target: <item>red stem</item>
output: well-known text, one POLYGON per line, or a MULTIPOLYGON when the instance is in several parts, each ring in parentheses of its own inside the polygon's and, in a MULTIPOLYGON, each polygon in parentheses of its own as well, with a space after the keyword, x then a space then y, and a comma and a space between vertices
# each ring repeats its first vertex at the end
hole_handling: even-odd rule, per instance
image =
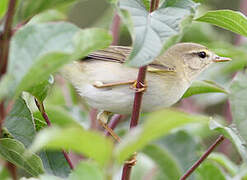
MULTIPOLYGON (((131 119, 130 128, 136 127, 138 123, 141 107, 142 102, 143 92, 137 92, 136 91, 135 96, 133 107, 132 115, 131 119)), ((144 83, 145 85, 145 81, 147 66, 143 66, 145 67, 141 67, 139 70, 137 81, 137 83, 136 87, 139 88, 143 88, 144 83)))
POLYGON ((0 45, 1 49, 0 54, 0 77, 4 74, 5 74, 7 67, 8 58, 9 50, 9 46, 11 35, 11 28, 13 20, 13 19, 15 12, 16 0, 10 0, 9 3, 7 12, 6 19, 4 27, 4 29, 3 33, 0 38, 0 45))
POLYGON ((132 166, 130 166, 126 164, 125 164, 123 168, 122 175, 122 180, 129 180, 130 178, 130 177, 132 166))
POLYGON ((65 150, 62 150, 62 152, 67 162, 72 170, 74 169, 74 166, 68 154, 65 150))
MULTIPOLYGON (((159 5, 159 0, 156 0, 155 3, 155 5, 154 10, 158 9, 159 5)), ((152 9, 151 13, 153 11, 152 9)))
MULTIPOLYGON (((130 129, 136 127, 138 124, 138 122, 140 114, 141 107, 143 94, 143 90, 142 92, 136 92, 135 94, 133 107, 131 121, 130 125, 130 129)), ((139 88, 143 88, 145 83, 146 72, 147 70, 147 66, 144 66, 140 68, 139 69, 137 80, 137 86, 136 84, 137 89, 139 88)), ((132 167, 133 166, 126 163, 125 163, 123 168, 122 175, 122 180, 129 180, 130 178, 131 171, 132 167)), ((150 5, 150 13, 157 8, 159 4, 159 0, 151 0, 150 5)))
MULTIPOLYGON (((130 126, 130 129, 136 127, 138 123, 140 112, 142 100, 143 92, 136 92, 134 101, 132 114, 130 126)), ((139 70, 137 81, 137 88, 143 88, 143 85, 145 81, 145 77, 147 68, 147 66, 143 66, 145 67, 141 67, 139 70)), ((130 178, 131 171, 132 167, 131 165, 125 163, 123 169, 122 176, 122 180, 129 180, 130 178)))
MULTIPOLYGON (((2 75, 6 73, 7 67, 8 57, 9 51, 9 47, 11 35, 11 28, 13 20, 14 14, 15 14, 16 0, 10 0, 8 5, 8 9, 6 15, 5 14, 6 19, 5 20, 4 29, 2 34, 0 34, 0 80, 2 76, 2 75)), ((0 135, 1 137, 2 128, 6 114, 5 112, 4 101, 0 102, 0 135)), ((13 180, 17 180, 17 175, 16 166, 10 162, 6 162, 6 167, 10 173, 13 180)))
POLYGON ((198 161, 196 161, 192 167, 180 178, 180 180, 184 180, 191 175, 194 171, 208 156, 216 147, 218 145, 225 139, 223 135, 220 135, 217 139, 208 149, 201 157, 198 161))
POLYGON ((0 102, 0 138, 1 136, 2 126, 4 122, 5 117, 5 113, 4 102, 0 102))
POLYGON ((6 162, 6 167, 10 173, 12 178, 12 180, 17 180, 17 171, 16 167, 13 163, 9 162, 6 162))
MULTIPOLYGON (((51 128, 51 123, 47 114, 45 111, 45 109, 43 103, 39 101, 36 99, 35 98, 35 102, 37 107, 41 113, 46 122, 49 128, 50 126, 51 128)), ((62 152, 71 169, 74 169, 74 166, 72 162, 69 157, 68 153, 65 152, 65 150, 62 150, 62 152)))

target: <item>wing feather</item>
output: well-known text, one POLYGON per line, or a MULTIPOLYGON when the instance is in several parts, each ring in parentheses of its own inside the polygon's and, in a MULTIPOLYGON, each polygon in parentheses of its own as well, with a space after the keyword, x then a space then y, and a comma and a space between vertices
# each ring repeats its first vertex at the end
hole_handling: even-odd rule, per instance
POLYGON ((131 47, 117 46, 111 46, 105 49, 96 51, 88 55, 88 58, 92 58, 92 59, 108 61, 122 63, 126 62, 125 61, 128 57, 131 51, 131 47))
MULTIPOLYGON (((111 62, 124 63, 130 54, 132 49, 131 47, 123 46, 111 46, 107 48, 102 50, 99 50, 89 54, 87 57, 87 58, 95 60, 107 61, 111 62)), ((160 72, 175 72, 175 68, 174 67, 170 67, 166 65, 160 63, 156 61, 154 61, 154 62, 148 65, 148 71, 151 72, 155 73, 160 72)))

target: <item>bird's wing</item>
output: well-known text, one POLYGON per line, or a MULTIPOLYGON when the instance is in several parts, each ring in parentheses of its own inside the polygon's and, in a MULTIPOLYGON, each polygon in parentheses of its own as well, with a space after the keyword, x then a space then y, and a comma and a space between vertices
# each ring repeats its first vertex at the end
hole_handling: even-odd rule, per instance
POLYGON ((87 58, 91 58, 97 60, 108 61, 113 62, 124 63, 125 61, 128 57, 130 53, 132 48, 131 47, 119 46, 111 46, 107 48, 102 50, 99 50, 89 54, 87 57, 87 58))
MULTIPOLYGON (((99 50, 89 54, 87 57, 87 58, 97 60, 107 61, 111 62, 124 63, 130 54, 132 49, 131 47, 123 46, 111 46, 107 48, 102 50, 99 50)), ((175 72, 175 68, 174 67, 170 67, 166 65, 162 64, 157 61, 154 61, 154 62, 148 65, 148 71, 151 72, 155 73, 162 72, 175 72)))

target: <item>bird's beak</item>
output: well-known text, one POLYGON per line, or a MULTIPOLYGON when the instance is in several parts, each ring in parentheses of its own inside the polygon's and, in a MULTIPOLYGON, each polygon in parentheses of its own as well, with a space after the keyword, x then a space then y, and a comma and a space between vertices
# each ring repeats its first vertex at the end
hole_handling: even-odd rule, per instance
POLYGON ((215 59, 214 57, 213 62, 225 62, 230 61, 233 59, 226 57, 215 56, 215 59))

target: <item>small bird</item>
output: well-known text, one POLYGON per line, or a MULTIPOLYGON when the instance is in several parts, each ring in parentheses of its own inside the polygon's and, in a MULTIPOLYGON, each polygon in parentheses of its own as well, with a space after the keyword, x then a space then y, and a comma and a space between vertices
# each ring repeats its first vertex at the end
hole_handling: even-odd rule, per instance
POLYGON ((90 54, 84 59, 67 65, 62 69, 62 73, 74 86, 78 92, 86 101, 92 107, 103 111, 98 116, 104 124, 106 124, 108 112, 122 114, 130 114, 132 111, 135 91, 140 91, 145 90, 142 103, 142 112, 149 112, 171 106, 179 100, 190 86, 197 76, 211 64, 215 62, 222 62, 231 60, 230 58, 220 57, 215 54, 204 46, 194 43, 178 43, 168 49, 165 53, 154 59, 152 63, 148 65, 146 77, 146 82, 143 89, 137 89, 135 85, 138 72, 138 68, 126 66, 124 63, 131 51, 131 47, 115 46, 111 46, 105 49, 94 52, 90 54))

